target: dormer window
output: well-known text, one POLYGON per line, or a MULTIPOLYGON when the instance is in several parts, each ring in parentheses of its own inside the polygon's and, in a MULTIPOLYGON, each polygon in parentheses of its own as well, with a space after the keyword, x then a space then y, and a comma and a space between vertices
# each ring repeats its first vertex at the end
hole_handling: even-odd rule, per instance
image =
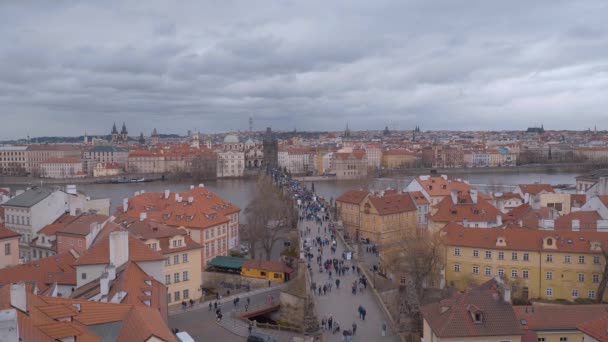
POLYGON ((483 316, 481 312, 475 312, 473 316, 474 322, 475 323, 483 323, 483 316))

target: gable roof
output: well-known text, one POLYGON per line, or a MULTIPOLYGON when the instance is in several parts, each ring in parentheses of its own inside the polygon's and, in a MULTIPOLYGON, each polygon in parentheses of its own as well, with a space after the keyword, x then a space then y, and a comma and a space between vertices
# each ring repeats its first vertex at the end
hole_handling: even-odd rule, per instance
MULTIPOLYGON (((109 248, 109 235, 92 245, 75 263, 75 265, 84 265, 107 264, 110 262, 109 255, 110 253, 109 248)), ((128 244, 129 248, 128 255, 128 260, 136 262, 147 261, 164 260, 165 258, 158 252, 151 249, 138 239, 130 234, 128 234, 128 244)))
POLYGON ((582 323, 596 318, 604 314, 608 313, 608 305, 604 304, 580 305, 559 305, 543 304, 541 305, 515 306, 514 311, 519 321, 524 320, 528 323, 522 327, 538 331, 549 330, 576 330, 578 325, 582 323))
POLYGON ((400 194, 392 194, 379 196, 377 195, 372 195, 368 197, 369 201, 380 215, 388 215, 405 212, 412 211, 416 211, 417 208, 411 196, 407 193, 402 193, 400 194))
POLYGON ((447 196, 440 202, 436 205, 437 209, 434 215, 429 216, 431 220, 437 222, 462 222, 466 219, 470 222, 497 222, 497 216, 503 216, 503 214, 487 200, 478 195, 477 203, 474 203, 469 192, 458 194, 455 201, 458 203, 453 203, 452 196, 447 196))
POLYGON ((369 193, 369 191, 363 190, 351 190, 346 192, 339 196, 336 200, 336 202, 340 202, 354 204, 361 204, 361 203, 369 193))
POLYGON ((597 230, 597 221, 603 219, 597 211, 576 211, 559 217, 555 220, 554 229, 557 230, 572 230, 572 220, 579 220, 579 230, 582 231, 589 230, 593 231, 597 230))
POLYGON ((467 183, 463 181, 455 179, 445 179, 448 177, 440 176, 436 176, 424 177, 418 176, 415 180, 419 183, 424 190, 432 197, 439 196, 449 196, 452 190, 456 191, 465 192, 470 190, 471 186, 467 183))
POLYGON ((578 325, 577 328, 582 332, 601 342, 608 342, 608 314, 605 314, 599 318, 587 321, 578 325))
POLYGON ((21 235, 7 228, 5 228, 4 224, 0 223, 0 240, 2 240, 12 238, 19 238, 21 235))
POLYGON ((27 190, 23 193, 9 200, 2 205, 6 207, 19 207, 30 208, 46 198, 51 195, 52 192, 46 189, 37 188, 27 190))
POLYGON ((550 193, 554 193, 555 192, 551 184, 519 184, 518 186, 522 192, 523 194, 527 193, 533 195, 537 195, 541 193, 543 191, 550 193))
POLYGON ((523 332, 516 319, 512 306, 508 303, 503 301, 499 293, 496 280, 493 279, 465 293, 460 293, 447 300, 423 306, 421 309, 423 316, 435 335, 442 338, 521 335, 523 332), (474 313, 481 313, 483 319, 478 323, 474 322, 473 317, 474 313))
POLYGON ((8 284, 21 281, 34 282, 38 287, 42 291, 55 282, 62 285, 76 286, 76 272, 74 266, 77 257, 71 252, 66 252, 60 254, 28 262, 28 263, 0 269, 0 284, 8 284))

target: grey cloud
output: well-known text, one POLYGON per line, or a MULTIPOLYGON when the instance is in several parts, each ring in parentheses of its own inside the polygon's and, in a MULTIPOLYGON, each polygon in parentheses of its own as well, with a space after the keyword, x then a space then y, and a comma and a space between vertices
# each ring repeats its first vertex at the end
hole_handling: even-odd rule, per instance
POLYGON ((608 56, 606 12, 608 4, 600 0, 581 2, 540 0, 503 2, 475 1, 468 2, 422 1, 405 2, 395 0, 332 2, 323 1, 258 3, 243 1, 187 1, 178 6, 171 2, 157 0, 142 2, 89 2, 63 1, 53 6, 22 2, 0 4, 0 70, 0 118, 13 124, 0 126, 0 138, 17 138, 26 135, 73 135, 88 132, 106 133, 112 121, 126 121, 130 131, 149 133, 155 126, 163 131, 182 133, 195 127, 207 132, 246 129, 248 116, 253 112, 256 129, 271 125, 278 129, 341 130, 347 121, 353 129, 382 128, 393 121, 408 129, 418 124, 425 129, 520 129, 542 121, 549 128, 586 128, 594 124, 608 129, 608 116, 601 111, 608 106, 608 56))

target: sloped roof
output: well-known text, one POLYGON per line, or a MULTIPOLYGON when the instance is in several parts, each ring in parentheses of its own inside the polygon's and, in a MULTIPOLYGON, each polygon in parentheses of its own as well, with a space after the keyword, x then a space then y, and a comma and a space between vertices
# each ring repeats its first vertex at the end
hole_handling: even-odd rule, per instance
POLYGON ((451 196, 446 196, 441 202, 437 204, 437 210, 434 215, 430 216, 431 220, 438 222, 461 222, 465 219, 471 222, 495 222, 498 216, 502 216, 503 214, 487 200, 483 199, 478 195, 477 203, 474 203, 469 192, 457 195, 457 203, 453 203, 451 196))
POLYGON ((520 188, 523 194, 528 193, 532 195, 537 195, 541 193, 543 191, 550 193, 554 193, 554 190, 551 184, 519 184, 519 188, 520 188))
POLYGON ((23 193, 9 200, 2 205, 6 207, 22 207, 29 208, 33 206, 46 198, 51 195, 52 192, 50 190, 39 188, 27 190, 23 193))
POLYGON ((599 318, 590 320, 580 324, 577 327, 580 331, 584 333, 601 342, 608 342, 608 314, 604 314, 599 318))
POLYGON ((149 338, 154 337, 169 342, 177 341, 176 337, 170 332, 165 323, 158 314, 156 314, 155 310, 150 308, 139 306, 133 306, 127 315, 117 341, 131 342, 138 341, 147 341, 149 338))
POLYGON ((0 222, 0 240, 11 238, 17 238, 21 236, 20 234, 13 231, 7 228, 5 228, 4 224, 1 224, 0 222))
POLYGON ((380 215, 388 215, 405 212, 412 211, 416 211, 417 207, 411 197, 408 193, 403 193, 399 194, 392 194, 380 196, 375 195, 367 197, 373 206, 380 215))
POLYGON ((70 252, 66 252, 60 254, 32 261, 27 263, 6 268, 0 269, 0 284, 8 284, 21 281, 31 282, 35 282, 42 292, 50 285, 56 282, 62 285, 76 286, 76 272, 73 266, 77 258, 70 252))
POLYGON ((593 231, 597 230, 597 221, 603 219, 597 211, 579 211, 575 212, 571 212, 556 219, 554 225, 554 230, 572 230, 572 220, 579 220, 579 227, 580 231, 590 230, 593 231))
POLYGON ((353 204, 360 204, 365 198, 369 193, 368 191, 364 190, 351 190, 346 192, 339 196, 336 200, 337 202, 341 202, 353 204))
MULTIPOLYGON (((106 264, 110 263, 109 254, 110 254, 109 247, 109 236, 106 236, 102 241, 97 242, 88 249, 75 263, 77 265, 83 265, 106 264)), ((129 233, 128 238, 129 253, 128 260, 136 262, 145 261, 164 260, 164 257, 158 252, 151 249, 138 239, 130 234, 129 233)))
POLYGON ((89 234, 90 230, 91 224, 96 223, 101 224, 109 218, 109 217, 105 215, 95 214, 91 214, 88 213, 80 215, 63 227, 59 228, 56 232, 78 235, 85 236, 89 234))
POLYGON ((227 256, 216 256, 216 257, 209 261, 208 262, 208 266, 213 266, 222 268, 233 269, 240 269, 245 261, 245 259, 243 258, 227 256))
POLYGON ((445 338, 468 337, 522 335, 523 331, 520 327, 511 305, 503 300, 498 292, 496 280, 492 279, 478 287, 462 294, 458 294, 450 299, 424 306, 421 309, 424 318, 438 337, 445 338), (474 322, 473 315, 479 312, 482 316, 482 321, 478 323, 474 322))
POLYGON ((518 320, 526 319, 526 328, 538 331, 543 330, 576 330, 578 325, 585 322, 596 318, 608 313, 608 305, 604 304, 580 305, 559 305, 544 304, 540 305, 516 306, 514 310, 518 320))
POLYGON ((433 197, 436 196, 449 196, 452 190, 456 191, 465 192, 470 190, 471 186, 465 182, 453 179, 449 179, 447 180, 440 176, 432 176, 427 179, 423 179, 420 177, 416 177, 416 180, 429 195, 433 197))

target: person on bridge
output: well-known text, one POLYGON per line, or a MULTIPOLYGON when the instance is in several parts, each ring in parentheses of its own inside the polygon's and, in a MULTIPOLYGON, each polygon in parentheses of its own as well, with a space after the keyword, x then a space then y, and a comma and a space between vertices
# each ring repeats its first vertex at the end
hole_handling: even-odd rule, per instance
POLYGON ((357 328, 357 326, 356 322, 353 322, 352 325, 352 335, 355 336, 357 328))
POLYGON ((340 279, 336 279, 335 281, 336 285, 336 288, 339 289, 340 283, 340 279))

